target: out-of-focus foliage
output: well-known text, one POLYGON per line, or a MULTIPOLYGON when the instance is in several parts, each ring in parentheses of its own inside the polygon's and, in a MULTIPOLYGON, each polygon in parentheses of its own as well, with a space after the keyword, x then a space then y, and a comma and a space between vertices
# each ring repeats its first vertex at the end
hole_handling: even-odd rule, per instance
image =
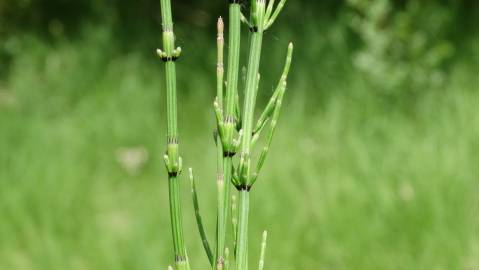
MULTIPOLYGON (((479 2, 470 0, 455 1, 447 0, 351 0, 339 1, 335 0, 313 1, 288 1, 288 7, 285 11, 284 18, 288 23, 281 24, 279 31, 295 32, 295 40, 302 42, 304 54, 312 54, 313 51, 327 49, 317 47, 314 43, 317 37, 311 36, 308 30, 315 29, 318 36, 326 33, 331 36, 319 38, 330 39, 326 43, 334 44, 336 38, 347 32, 348 45, 340 48, 336 45, 327 50, 343 50, 342 55, 354 55, 354 65, 364 72, 371 83, 387 92, 398 92, 397 88, 421 89, 440 84, 445 80, 444 74, 448 62, 466 38, 475 35, 479 6, 479 2)), ((112 49, 120 49, 124 51, 139 50, 149 54, 159 42, 160 14, 159 0, 143 0, 133 1, 111 0, 0 0, 0 35, 3 39, 0 43, 0 75, 4 75, 14 55, 19 53, 19 37, 26 34, 34 35, 49 42, 64 39, 73 39, 81 36, 85 27, 107 26, 112 32, 112 49)), ((219 15, 227 15, 226 1, 184 0, 173 2, 175 13, 175 24, 186 25, 187 29, 199 32, 203 35, 214 34, 214 22, 219 15)), ((180 44, 190 42, 190 37, 196 33, 179 31, 180 44)), ((245 10, 249 1, 243 0, 245 10)), ((323 58, 315 62, 329 61, 323 58)))
MULTIPOLYGON (((454 45, 449 39, 452 27, 457 10, 458 4, 446 4, 438 2, 416 1, 408 1, 401 6, 396 6, 392 0, 378 0, 374 1, 362 0, 348 0, 348 4, 353 11, 350 22, 351 27, 358 35, 362 42, 360 48, 355 54, 354 65, 366 74, 369 81, 382 90, 391 93, 404 92, 405 89, 415 91, 424 90, 431 87, 437 87, 443 84, 446 78, 445 69, 447 60, 450 60, 454 53, 454 45)), ((406 91, 409 95, 411 91, 406 91)))

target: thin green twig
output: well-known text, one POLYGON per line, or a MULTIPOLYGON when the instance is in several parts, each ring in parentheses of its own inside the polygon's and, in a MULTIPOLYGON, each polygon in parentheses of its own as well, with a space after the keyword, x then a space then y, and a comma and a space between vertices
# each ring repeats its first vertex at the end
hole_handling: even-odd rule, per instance
POLYGON ((261 270, 263 270, 264 266, 266 246, 267 244, 267 231, 264 231, 262 235, 261 247, 259 263, 258 269, 261 270))
POLYGON ((202 219, 200 212, 199 202, 198 201, 196 187, 195 179, 194 177, 192 168, 189 168, 189 172, 190 184, 192 196, 193 203, 197 225, 200 235, 204 249, 206 253, 211 266, 213 266, 214 261, 213 254, 210 247, 204 227, 202 219))

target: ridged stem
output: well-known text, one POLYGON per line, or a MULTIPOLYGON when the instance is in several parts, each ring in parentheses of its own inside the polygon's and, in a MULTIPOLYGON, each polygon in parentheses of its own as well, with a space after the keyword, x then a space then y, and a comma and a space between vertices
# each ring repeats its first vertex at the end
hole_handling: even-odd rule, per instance
POLYGON ((237 92, 239 71, 240 44, 241 38, 240 33, 241 19, 240 5, 237 3, 231 3, 229 7, 229 27, 228 46, 229 44, 228 53, 227 85, 226 94, 225 119, 228 116, 234 116, 235 110, 235 101, 237 92))
POLYGON ((251 35, 251 42, 247 70, 243 117, 243 135, 241 144, 240 169, 240 183, 247 186, 249 184, 250 166, 250 153, 253 124, 254 112, 258 86, 259 78, 259 69, 263 36, 263 23, 265 8, 264 0, 259 0, 256 5, 256 10, 257 12, 255 17, 258 23, 253 26, 253 31, 251 35))
POLYGON ((253 19, 250 49, 247 69, 245 95, 243 117, 243 135, 241 143, 241 147, 239 171, 239 211, 238 222, 237 243, 236 270, 247 270, 248 266, 248 228, 250 176, 250 165, 251 161, 250 152, 252 134, 254 111, 258 85, 259 81, 259 69, 264 26, 265 4, 264 0, 252 0, 251 14, 253 19))
POLYGON ((170 0, 161 0, 161 7, 163 31, 163 52, 159 50, 160 56, 165 63, 166 77, 167 113, 167 149, 165 157, 165 161, 168 172, 169 195, 171 224, 174 248, 174 254, 176 269, 181 270, 189 269, 183 235, 182 218, 180 194, 180 184, 178 176, 181 171, 181 157, 179 156, 178 145, 177 110, 176 75, 176 70, 174 60, 179 56, 180 50, 175 50, 173 26, 170 0))
MULTIPOLYGON (((240 47, 240 36, 241 16, 239 3, 235 2, 231 2, 229 9, 229 42, 228 57, 227 84, 224 105, 224 113, 223 146, 223 162, 222 166, 223 172, 223 184, 218 186, 218 207, 216 259, 215 269, 223 269, 224 265, 226 242, 227 224, 230 201, 230 196, 232 168, 232 157, 236 150, 233 142, 233 138, 236 126, 235 114, 238 82, 240 47)), ((217 101, 220 102, 220 96, 217 101)))
POLYGON ((174 247, 175 257, 175 265, 178 270, 182 270, 187 269, 186 253, 184 245, 183 237, 182 222, 181 210, 180 193, 180 186, 177 177, 169 177, 169 185, 170 207, 170 214, 172 227, 174 247))
POLYGON ((239 192, 239 214, 238 218, 239 222, 238 225, 237 244, 236 267, 237 270, 246 270, 248 266, 248 226, 249 204, 249 192, 245 190, 239 192))
MULTIPOLYGON (((223 166, 224 159, 223 158, 223 147, 219 131, 218 130, 216 139, 217 143, 217 216, 216 239, 216 248, 215 259, 213 263, 213 269, 223 269, 224 259, 222 259, 223 253, 219 252, 225 244, 224 245, 225 238, 223 237, 225 229, 223 223, 225 212, 225 184, 223 166)), ((219 18, 217 25, 217 98, 218 106, 223 109, 223 103, 224 65, 223 61, 224 49, 224 26, 222 18, 219 18)))

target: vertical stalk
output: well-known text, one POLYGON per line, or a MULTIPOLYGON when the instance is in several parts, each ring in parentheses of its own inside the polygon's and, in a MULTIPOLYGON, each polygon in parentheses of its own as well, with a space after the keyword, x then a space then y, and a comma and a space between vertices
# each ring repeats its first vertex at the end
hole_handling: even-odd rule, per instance
POLYGON ((240 185, 236 187, 239 189, 239 211, 238 222, 237 245, 236 270, 247 270, 248 266, 248 222, 249 202, 250 178, 250 165, 251 161, 250 156, 254 111, 259 78, 259 68, 264 26, 265 4, 265 0, 252 0, 251 11, 252 22, 251 33, 251 40, 247 72, 243 118, 243 130, 244 132, 241 143, 241 152, 239 170, 239 178, 240 185))
POLYGON ((229 41, 228 58, 227 81, 224 109, 224 120, 225 118, 223 133, 223 165, 223 183, 218 185, 218 206, 216 254, 216 269, 224 269, 226 232, 229 208, 232 170, 232 159, 236 150, 234 144, 233 138, 235 130, 235 103, 237 95, 238 76, 239 70, 240 44, 240 36, 241 14, 239 0, 230 0, 229 11, 229 41))
POLYGON ((228 59, 227 80, 226 103, 225 112, 225 116, 234 116, 235 111, 235 100, 237 91, 238 79, 239 68, 240 46, 240 36, 241 16, 240 5, 238 0, 230 0, 229 13, 229 42, 228 59))
POLYGON ((240 176, 241 184, 248 185, 250 161, 250 153, 252 133, 254 112, 256 98, 259 78, 259 68, 263 35, 263 23, 265 8, 264 0, 258 0, 256 7, 256 17, 257 23, 250 28, 252 32, 251 37, 250 51, 249 55, 247 72, 243 118, 243 129, 244 133, 242 139, 241 145, 240 176))
MULTIPOLYGON (((225 238, 221 236, 225 234, 223 225, 225 212, 225 184, 223 168, 223 146, 221 140, 220 134, 218 129, 217 134, 217 190, 217 212, 217 224, 216 233, 217 239, 215 259, 216 259, 213 264, 213 269, 223 269, 222 253, 218 252, 224 247, 225 238)), ((217 42, 217 101, 220 108, 223 108, 223 100, 224 68, 223 60, 224 52, 224 24, 221 16, 218 21, 217 28, 218 31, 217 42)))
POLYGON ((229 168, 231 169, 228 171, 224 169, 223 176, 219 185, 218 199, 217 238, 217 252, 216 269, 220 270, 224 268, 225 257, 226 241, 226 234, 228 211, 229 206, 230 182, 225 179, 231 179, 232 158, 224 158, 223 168, 229 168))
POLYGON ((174 248, 175 258, 174 256, 175 261, 176 269, 181 270, 187 269, 187 264, 186 251, 184 245, 182 223, 181 209, 179 185, 178 178, 173 176, 169 178, 169 185, 170 207, 170 212, 172 228, 174 248))
POLYGON ((179 155, 178 144, 177 114, 176 79, 176 70, 174 61, 179 57, 180 49, 175 49, 172 17, 170 0, 161 0, 161 7, 163 31, 163 43, 164 51, 158 50, 158 54, 165 63, 166 77, 167 107, 167 149, 165 157, 165 163, 167 168, 168 174, 170 209, 171 222, 174 250, 174 254, 176 269, 180 270, 189 269, 183 235, 180 193, 180 185, 178 176, 181 171, 182 161, 179 155))
POLYGON ((248 262, 247 260, 248 256, 247 251, 248 253, 248 238, 247 240, 248 232, 248 223, 249 201, 249 190, 241 190, 239 193, 239 212, 238 221, 239 219, 238 228, 237 244, 236 267, 237 270, 246 270, 248 267, 248 262))
MULTIPOLYGON (((223 95, 224 73, 224 23, 222 18, 220 17, 217 23, 217 91, 216 96, 219 108, 223 108, 223 95)), ((222 176, 223 172, 222 160, 223 154, 223 149, 219 129, 216 133, 217 157, 217 168, 218 180, 220 175, 222 176)))

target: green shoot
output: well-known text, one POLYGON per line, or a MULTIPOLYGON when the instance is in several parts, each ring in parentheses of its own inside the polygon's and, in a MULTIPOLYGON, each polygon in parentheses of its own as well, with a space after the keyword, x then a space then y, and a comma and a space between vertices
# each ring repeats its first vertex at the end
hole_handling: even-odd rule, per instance
POLYGON ((201 216, 199 206, 197 195, 196 188, 195 178, 194 177, 192 168, 189 168, 189 174, 191 189, 192 197, 195 213, 195 217, 197 222, 197 226, 201 237, 203 246, 207 255, 209 261, 212 266, 214 262, 213 254, 210 247, 204 227, 201 216))
POLYGON ((266 250, 267 240, 267 231, 264 231, 262 237, 260 253, 260 257, 258 269, 261 270, 263 270, 264 266, 265 250, 266 250))
MULTIPOLYGON (((281 0, 275 8, 275 0, 251 0, 249 19, 243 14, 238 0, 230 0, 229 10, 227 74, 225 82, 224 55, 224 22, 220 16, 217 23, 217 66, 216 97, 214 103, 214 109, 217 125, 214 135, 217 155, 217 210, 215 251, 212 250, 205 231, 199 205, 195 179, 191 167, 189 173, 191 192, 197 227, 210 264, 214 270, 228 270, 230 266, 229 250, 227 246, 227 235, 228 221, 231 220, 232 227, 235 270, 248 270, 248 223, 250 190, 256 181, 266 159, 277 123, 287 83, 286 82, 291 62, 293 46, 289 45, 284 69, 278 84, 265 108, 258 119, 254 120, 255 108, 260 79, 259 73, 264 31, 272 26, 287 1, 281 0), (241 26, 242 21, 250 31, 250 49, 244 76, 244 96, 241 107, 238 90, 241 26), (265 129, 267 130, 266 141, 253 171, 252 164, 252 151, 265 129), (237 194, 230 195, 232 185, 238 190, 237 194), (234 158, 239 150, 239 159, 234 158)), ((158 54, 165 63, 167 102, 167 150, 164 157, 168 175, 171 221, 176 270, 191 270, 184 242, 182 224, 179 175, 182 169, 182 159, 179 153, 178 140, 175 60, 180 56, 181 48, 174 49, 174 36, 170 0, 161 0, 163 28, 163 41, 164 51, 158 49, 158 54)), ((263 270, 267 235, 265 231, 262 238, 259 270, 263 270)))

